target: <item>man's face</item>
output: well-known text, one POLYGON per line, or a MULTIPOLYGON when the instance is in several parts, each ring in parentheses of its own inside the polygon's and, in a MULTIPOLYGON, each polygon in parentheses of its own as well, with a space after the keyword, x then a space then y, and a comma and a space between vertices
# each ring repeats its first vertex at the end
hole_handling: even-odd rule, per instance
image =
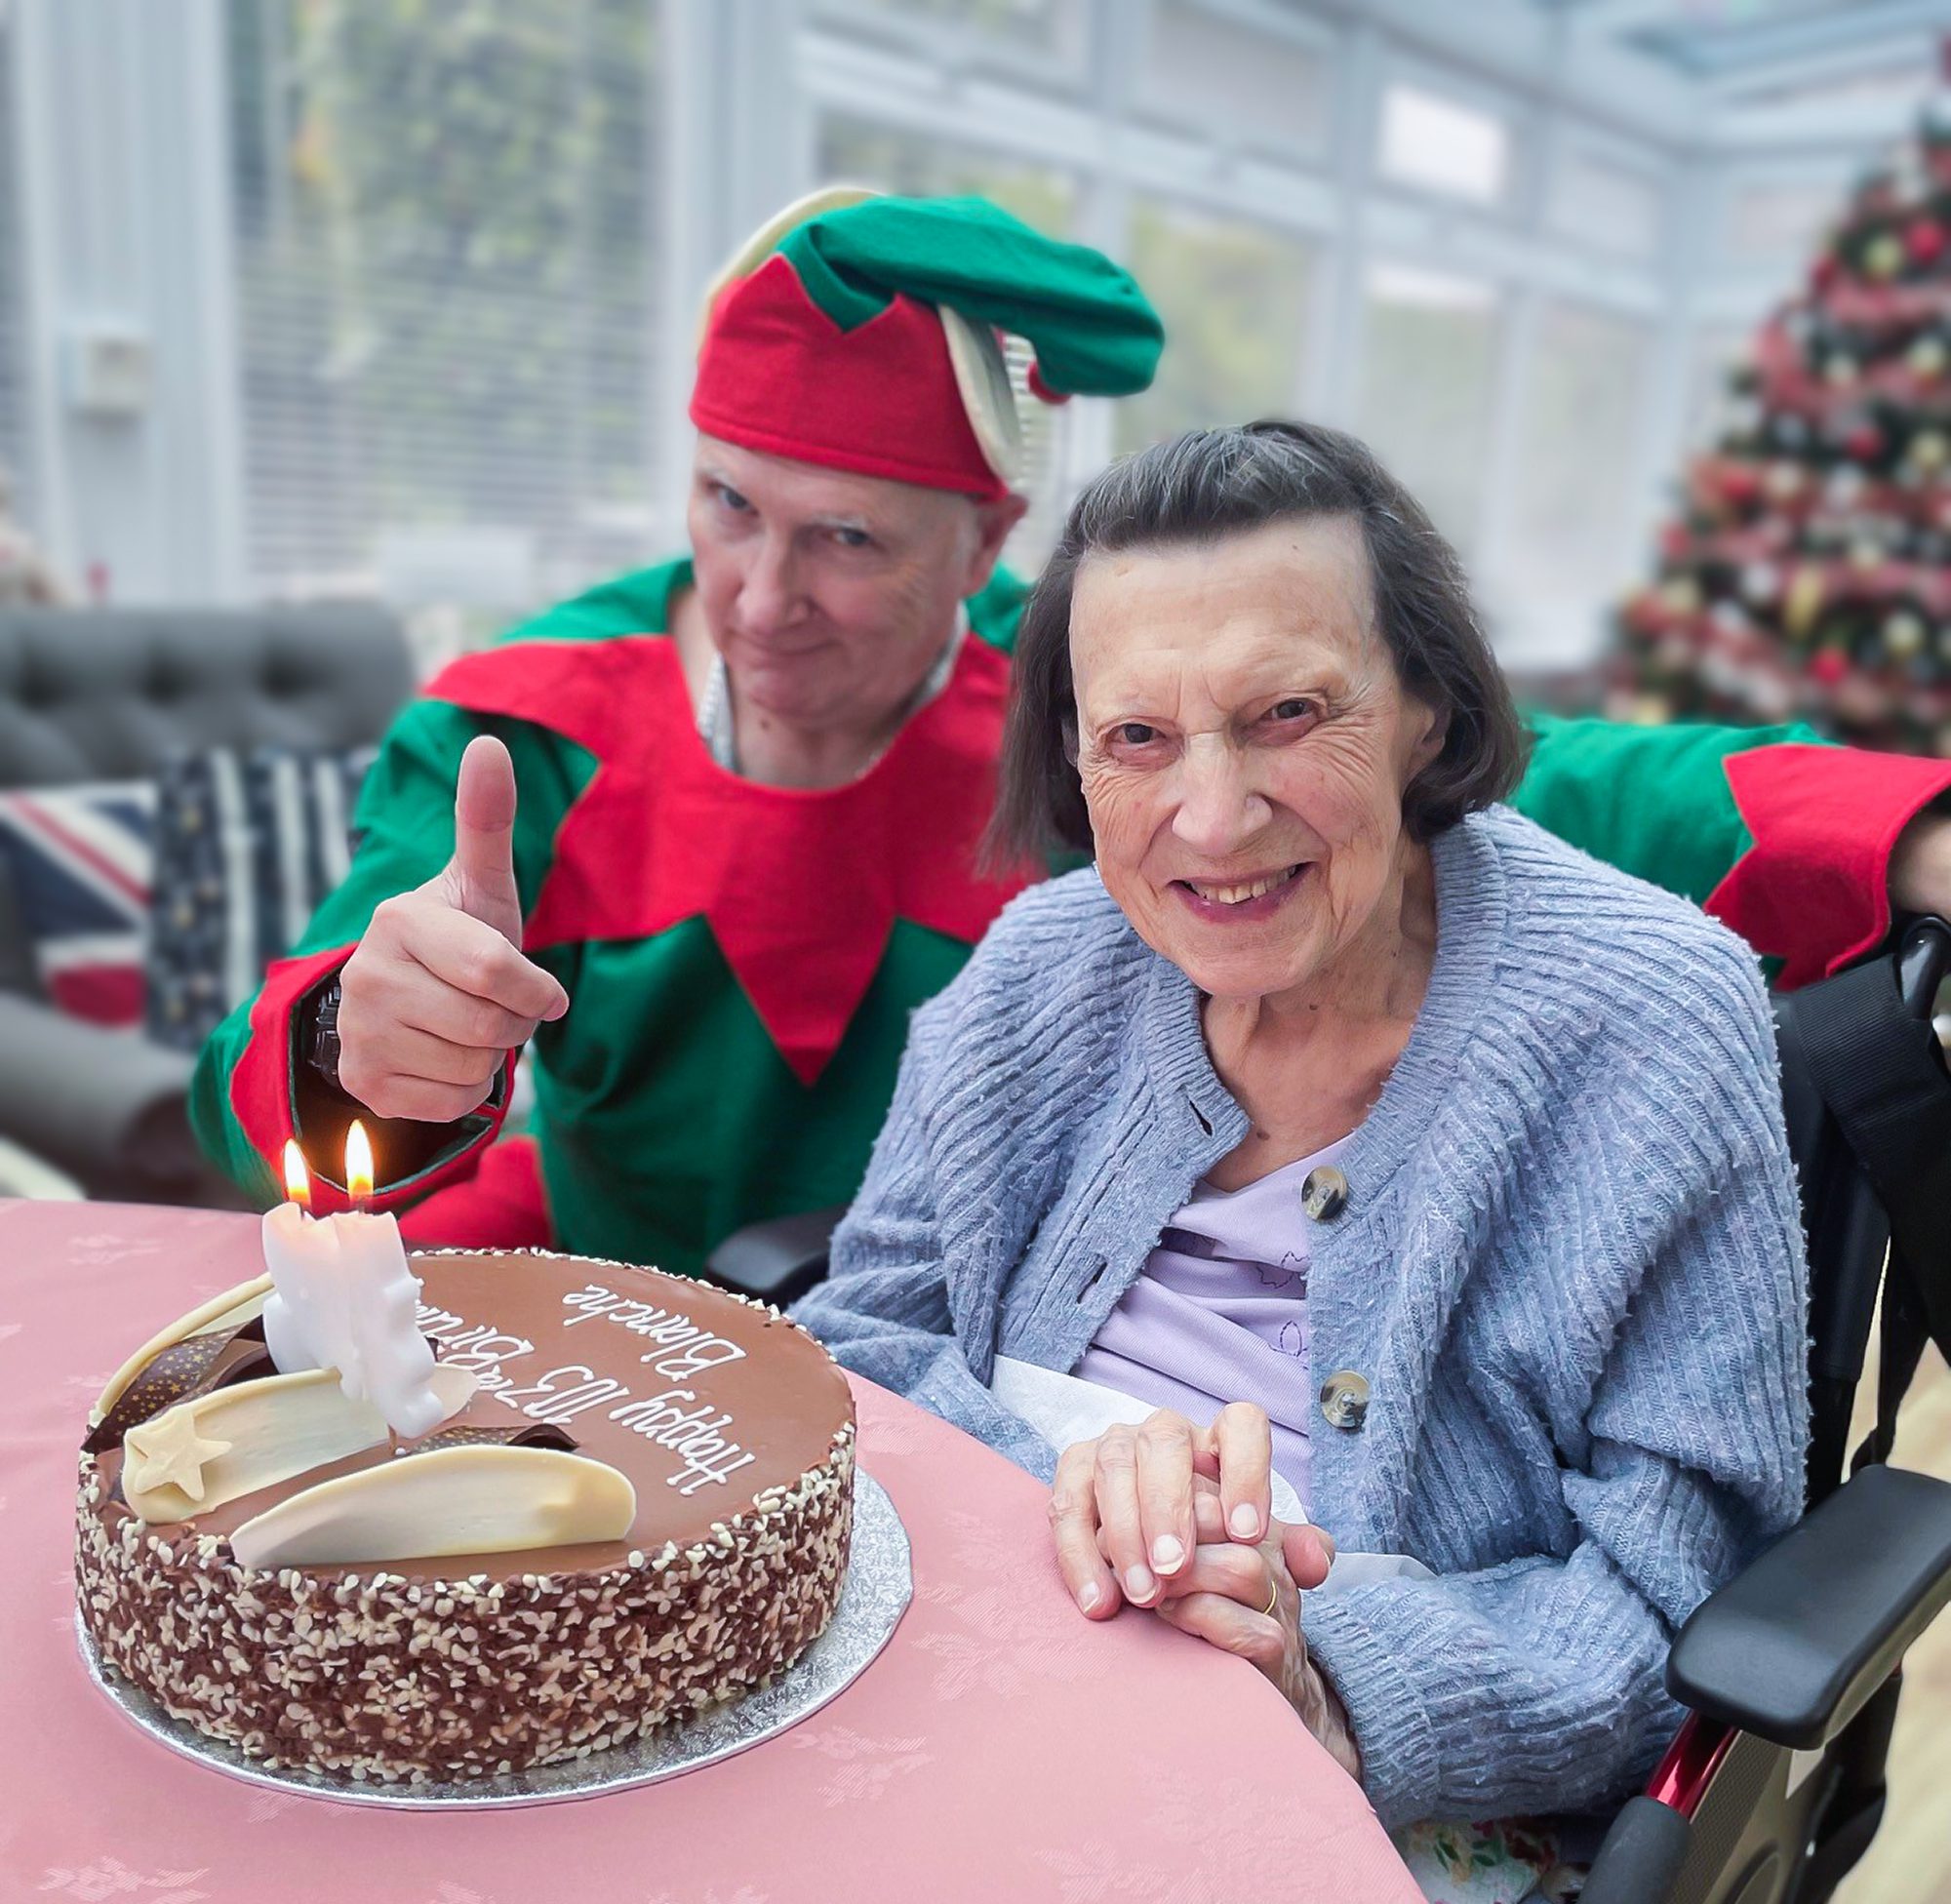
POLYGON ((745 703, 801 729, 817 730, 890 719, 916 691, 951 631, 957 603, 988 580, 1004 539, 1025 506, 1015 496, 995 502, 790 460, 700 436, 687 513, 698 599, 709 631, 745 703))

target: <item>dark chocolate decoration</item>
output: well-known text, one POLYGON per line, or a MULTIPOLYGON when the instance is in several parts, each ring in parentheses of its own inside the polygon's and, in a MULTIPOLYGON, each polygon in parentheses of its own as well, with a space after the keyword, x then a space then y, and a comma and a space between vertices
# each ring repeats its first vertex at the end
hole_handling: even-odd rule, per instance
POLYGON ((92 1430, 81 1447, 93 1455, 120 1446, 128 1429, 149 1419, 180 1402, 230 1385, 276 1372, 264 1343, 261 1318, 256 1318, 232 1329, 194 1335, 161 1350, 133 1379, 102 1421, 92 1430))
POLYGON ((448 1448, 472 1446, 532 1447, 576 1452, 580 1444, 564 1429, 555 1424, 537 1422, 515 1427, 498 1427, 464 1424, 443 1429, 401 1450, 402 1457, 448 1448))

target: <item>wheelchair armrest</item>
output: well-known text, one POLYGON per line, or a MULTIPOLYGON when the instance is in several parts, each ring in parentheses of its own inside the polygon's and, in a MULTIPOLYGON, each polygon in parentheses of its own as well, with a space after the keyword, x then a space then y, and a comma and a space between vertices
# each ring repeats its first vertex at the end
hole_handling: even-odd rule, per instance
POLYGON ((1951 1597, 1951 1485, 1923 1474, 1875 1465, 1858 1472, 1734 1579, 1710 1596, 1685 1623, 1669 1653, 1666 1680, 1673 1696, 1699 1713, 1784 1747, 1807 1750, 1826 1745, 1851 1720, 1951 1597))
POLYGON ((722 1241, 705 1260, 705 1274, 713 1282, 784 1309, 825 1277, 830 1239, 847 1208, 840 1206, 749 1224, 722 1241))

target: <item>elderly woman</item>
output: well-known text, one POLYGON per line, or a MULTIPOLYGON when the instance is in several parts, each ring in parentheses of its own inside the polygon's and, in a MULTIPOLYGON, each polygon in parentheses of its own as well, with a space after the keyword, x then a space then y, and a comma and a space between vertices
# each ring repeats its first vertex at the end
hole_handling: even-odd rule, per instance
POLYGON ((1660 1674, 1675 1625, 1799 1512, 1804 1436, 1805 1264, 1763 989, 1747 948, 1689 905, 1583 857, 1498 805, 1519 770, 1518 726, 1453 558, 1417 506, 1357 442, 1321 428, 1266 424, 1188 436, 1115 466, 1083 494, 1022 624, 996 837, 1015 853, 1055 843, 1090 852, 1095 864, 1015 899, 953 985, 916 1014, 895 1104, 822 1286, 798 1312, 846 1365, 934 1409, 1046 1479, 1060 1571, 1085 1617, 1135 1606, 1256 1663, 1364 1785, 1383 1820, 1580 1808, 1615 1797, 1650 1765, 1676 1722, 1660 1674), (1013 1405, 997 1371, 1024 1365, 1108 1387, 1153 1411, 1059 1448, 1013 1405), (1273 1512, 1282 1481, 1340 1545, 1420 1562, 1320 1592, 1330 1546, 1273 1512))

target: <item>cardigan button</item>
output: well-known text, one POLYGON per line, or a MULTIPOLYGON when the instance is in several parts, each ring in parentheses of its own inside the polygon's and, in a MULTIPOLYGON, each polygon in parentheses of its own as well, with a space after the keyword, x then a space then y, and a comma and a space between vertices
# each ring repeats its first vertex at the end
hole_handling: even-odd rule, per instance
POLYGON ((1364 1425, 1369 1406, 1371 1390, 1368 1380, 1358 1371, 1344 1369, 1334 1372, 1323 1384, 1320 1393, 1320 1405, 1325 1417, 1332 1426, 1347 1432, 1359 1431, 1364 1425))
POLYGON ((1303 1210, 1311 1218, 1318 1221, 1332 1220, 1341 1213, 1348 1201, 1348 1184, 1344 1173, 1332 1164, 1312 1169, 1303 1181, 1300 1194, 1303 1210))

